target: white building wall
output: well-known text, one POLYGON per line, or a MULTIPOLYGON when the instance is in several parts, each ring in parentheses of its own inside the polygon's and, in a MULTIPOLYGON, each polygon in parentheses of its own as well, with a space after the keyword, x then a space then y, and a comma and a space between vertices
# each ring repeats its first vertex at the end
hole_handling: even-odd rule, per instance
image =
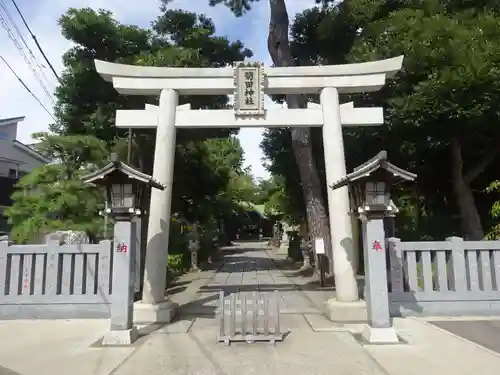
POLYGON ((19 171, 28 172, 45 164, 41 159, 31 155, 27 152, 15 146, 15 144, 13 140, 0 139, 0 175, 7 175, 10 169, 14 168, 15 169, 19 168, 19 171))
POLYGON ((15 140, 17 137, 17 122, 13 124, 0 126, 0 139, 15 140))

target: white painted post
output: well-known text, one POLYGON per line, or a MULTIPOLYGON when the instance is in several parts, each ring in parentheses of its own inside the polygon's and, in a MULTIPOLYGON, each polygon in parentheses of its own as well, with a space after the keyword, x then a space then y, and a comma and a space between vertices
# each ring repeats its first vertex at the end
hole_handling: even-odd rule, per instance
POLYGON ((163 89, 160 95, 158 115, 158 122, 154 157, 153 178, 165 186, 164 190, 155 189, 151 190, 150 210, 146 254, 142 302, 136 306, 136 320, 146 322, 169 322, 173 317, 174 304, 165 300, 166 274, 167 270, 170 218, 176 135, 175 124, 176 109, 178 101, 178 93, 171 89, 163 89))
POLYGON ((347 186, 334 190, 328 187, 346 175, 346 166, 343 141, 338 90, 332 86, 322 89, 320 96, 324 121, 323 134, 325 164, 330 225, 330 232, 332 241, 333 257, 333 267, 336 289, 336 300, 344 302, 356 301, 359 299, 357 283, 355 275, 355 260, 357 256, 353 244, 348 191, 347 186))

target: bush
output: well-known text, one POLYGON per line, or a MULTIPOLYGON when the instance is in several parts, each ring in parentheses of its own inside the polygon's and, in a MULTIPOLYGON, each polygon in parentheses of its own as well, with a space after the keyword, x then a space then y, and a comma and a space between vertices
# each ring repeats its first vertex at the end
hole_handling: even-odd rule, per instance
POLYGON ((190 260, 188 248, 188 242, 185 234, 182 230, 182 226, 174 217, 171 221, 169 241, 169 247, 168 251, 169 255, 169 264, 170 262, 170 256, 179 255, 181 260, 181 264, 177 268, 181 270, 181 273, 185 271, 189 268, 190 264, 190 260))
POLYGON ((186 271, 186 268, 184 264, 184 258, 185 258, 183 254, 169 254, 168 257, 168 264, 167 269, 169 274, 173 277, 177 276, 186 271))

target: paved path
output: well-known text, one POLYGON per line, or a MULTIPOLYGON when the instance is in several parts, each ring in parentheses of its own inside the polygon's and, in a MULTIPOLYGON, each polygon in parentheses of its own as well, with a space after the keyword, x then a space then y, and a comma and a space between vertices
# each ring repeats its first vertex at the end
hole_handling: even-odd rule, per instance
POLYGON ((172 299, 177 300, 181 306, 179 313, 183 315, 214 315, 218 304, 218 295, 220 291, 224 291, 226 295, 236 294, 245 295, 250 298, 253 292, 270 293, 277 290, 281 298, 280 302, 281 314, 325 314, 325 302, 335 294, 329 289, 322 290, 311 272, 302 272, 295 270, 282 271, 288 264, 283 257, 274 254, 271 250, 266 250, 264 243, 248 243, 223 250, 224 258, 223 263, 217 271, 212 272, 210 276, 202 275, 203 282, 199 286, 194 296, 172 296, 172 299))
POLYGON ((191 278, 191 287, 171 296, 180 303, 179 320, 173 324, 155 331, 136 352, 115 371, 115 375, 130 375, 144 372, 150 375, 165 374, 228 375, 232 374, 249 375, 293 375, 297 374, 320 375, 344 374, 361 375, 386 375, 385 371, 370 357, 349 332, 340 330, 326 318, 324 301, 334 294, 328 290, 322 290, 311 274, 283 269, 287 264, 283 258, 266 249, 264 244, 246 243, 223 251, 224 259, 217 271, 201 272, 196 275, 191 274, 180 280, 180 286, 187 279, 191 278), (213 318, 218 302, 218 294, 221 290, 228 294, 237 294, 249 296, 255 291, 269 293, 277 290, 281 296, 281 330, 290 332, 284 341, 273 346, 268 343, 234 343, 228 347, 215 341, 219 332, 218 320, 213 318), (336 332, 324 332, 332 329, 336 332))

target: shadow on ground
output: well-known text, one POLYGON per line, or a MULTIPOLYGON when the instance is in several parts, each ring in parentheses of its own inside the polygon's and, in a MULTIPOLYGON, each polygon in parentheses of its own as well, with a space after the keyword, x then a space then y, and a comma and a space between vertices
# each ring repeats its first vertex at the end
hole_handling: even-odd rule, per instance
MULTIPOLYGON (((225 246, 220 249, 220 257, 213 263, 200 265, 201 272, 186 274, 171 283, 166 291, 179 305, 176 312, 176 321, 171 323, 177 326, 187 324, 182 321, 193 321, 198 318, 207 319, 216 318, 219 310, 219 292, 223 291, 225 296, 236 294, 246 294, 248 299, 253 292, 266 293, 277 291, 280 295, 280 302, 282 314, 324 314, 326 309, 324 302, 335 295, 330 279, 322 287, 319 276, 313 267, 303 268, 302 263, 296 262, 279 255, 264 241, 260 243, 253 241, 246 243, 241 242, 230 246, 225 246)), ((144 332, 167 330, 161 326, 154 325, 146 329, 142 328, 144 332)))
POLYGON ((4 367, 0 365, 0 375, 23 375, 19 373, 8 368, 4 367))

